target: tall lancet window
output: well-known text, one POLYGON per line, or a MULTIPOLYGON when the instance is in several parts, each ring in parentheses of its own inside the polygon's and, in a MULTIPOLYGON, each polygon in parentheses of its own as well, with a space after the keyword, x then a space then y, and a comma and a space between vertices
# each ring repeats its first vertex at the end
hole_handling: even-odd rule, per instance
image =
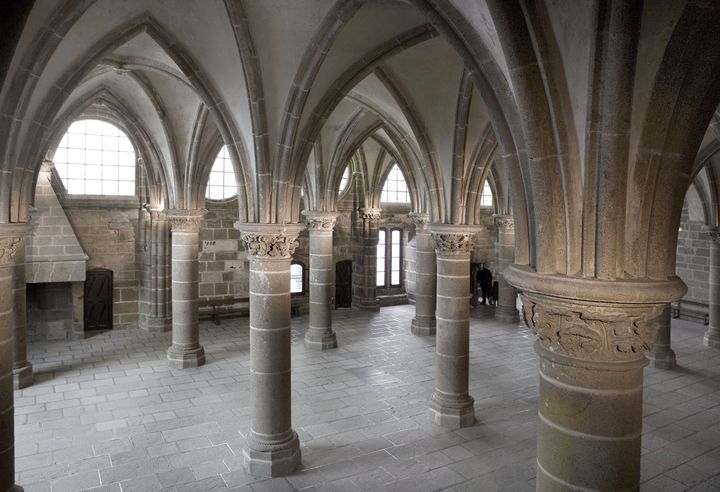
POLYGON ((381 203, 410 203, 410 196, 407 184, 402 172, 396 163, 392 168, 387 177, 381 193, 381 203))
POLYGON ((211 170, 206 191, 206 198, 212 200, 225 200, 233 197, 237 195, 237 185, 236 178, 230 155, 226 146, 223 146, 217 156, 211 170))

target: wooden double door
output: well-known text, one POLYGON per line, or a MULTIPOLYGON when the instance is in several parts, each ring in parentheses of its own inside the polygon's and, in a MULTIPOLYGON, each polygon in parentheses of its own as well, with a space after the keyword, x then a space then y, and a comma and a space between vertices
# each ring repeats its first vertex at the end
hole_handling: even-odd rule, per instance
POLYGON ((86 331, 91 330, 109 330, 113 328, 113 274, 112 270, 100 268, 87 270, 84 293, 84 328, 86 331))

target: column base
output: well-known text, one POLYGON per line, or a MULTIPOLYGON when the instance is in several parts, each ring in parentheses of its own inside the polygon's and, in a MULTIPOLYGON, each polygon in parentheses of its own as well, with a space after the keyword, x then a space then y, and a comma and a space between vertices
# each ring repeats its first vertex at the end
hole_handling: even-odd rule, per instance
POLYGON ((191 349, 180 347, 173 345, 167 350, 168 365, 172 368, 185 368, 198 367, 205 364, 205 357, 204 348, 201 346, 191 349))
POLYGON ((379 312, 380 308, 380 304, 379 299, 375 298, 376 299, 355 299, 354 305, 359 309, 365 311, 379 312))
POLYGON ((337 336, 335 332, 319 331, 313 332, 309 328, 304 337, 304 344, 306 348, 313 350, 318 350, 320 351, 337 348, 338 345, 337 340, 337 336))
POLYGON ((430 408, 430 416, 434 423, 442 427, 450 429, 457 429, 474 425, 476 421, 474 411, 474 399, 469 396, 462 400, 445 400, 436 393, 431 397, 430 408))
POLYGON ((243 449, 244 465, 249 474, 256 478, 271 477, 279 477, 289 475, 298 469, 301 464, 301 454, 299 440, 297 434, 291 430, 291 435, 287 440, 277 443, 263 443, 256 440, 249 436, 247 440, 247 448, 243 449))
POLYGON ((168 317, 153 317, 147 316, 145 323, 142 324, 140 328, 145 331, 153 333, 167 332, 171 331, 172 327, 172 318, 168 317))
POLYGON ((703 339, 703 344, 711 348, 720 348, 720 334, 713 330, 713 332, 709 329, 706 333, 703 339))
POLYGON ((10 492, 24 492, 24 488, 18 485, 14 485, 9 491, 10 492))
POLYGON ((648 360, 651 367, 662 369, 672 369, 676 367, 676 356, 674 351, 666 347, 663 347, 658 350, 656 344, 651 352, 646 353, 646 357, 648 360))
POLYGON ((13 385, 15 390, 22 389, 28 387, 32 385, 34 380, 32 366, 27 360, 23 365, 19 367, 13 368, 13 385))
POLYGON ((520 319, 516 306, 511 306, 501 305, 497 304, 494 314, 496 319, 503 322, 512 323, 518 323, 520 319))
POLYGON ((435 317, 429 317, 419 316, 415 315, 417 316, 411 321, 411 332, 416 335, 425 336, 436 335, 436 321, 435 317))

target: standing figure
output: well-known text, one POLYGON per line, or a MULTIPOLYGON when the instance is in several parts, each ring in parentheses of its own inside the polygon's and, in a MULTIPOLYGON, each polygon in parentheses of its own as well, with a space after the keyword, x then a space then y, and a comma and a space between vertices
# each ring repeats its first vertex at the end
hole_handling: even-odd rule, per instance
POLYGON ((480 286, 481 292, 482 300, 479 304, 485 305, 487 299, 490 305, 494 305, 492 273, 486 268, 484 263, 480 263, 480 268, 477 272, 476 279, 480 286))

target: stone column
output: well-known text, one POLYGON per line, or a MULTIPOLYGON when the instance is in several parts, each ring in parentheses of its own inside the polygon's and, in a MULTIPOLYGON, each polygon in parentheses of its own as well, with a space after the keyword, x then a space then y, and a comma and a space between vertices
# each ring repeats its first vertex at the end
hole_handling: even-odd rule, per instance
POLYGON ((358 236, 361 246, 360 257, 362 261, 356 261, 353 270, 353 296, 355 306, 361 310, 378 311, 380 306, 376 291, 377 253, 379 220, 381 216, 382 210, 377 208, 365 208, 359 210, 358 236))
POLYGON ((436 257, 432 235, 428 227, 429 215, 425 213, 411 213, 410 217, 416 226, 416 284, 415 303, 416 314, 411 323, 411 332, 418 335, 434 335, 436 331, 436 318, 435 320, 437 275, 436 257))
POLYGON ((470 259, 474 246, 475 236, 481 227, 438 224, 432 224, 430 227, 437 257, 436 349, 436 382, 430 405, 431 415, 436 424, 449 428, 458 428, 475 424, 474 407, 474 400, 469 394, 469 299, 468 284, 470 272, 470 259))
POLYGON ((337 337, 332 328, 332 301, 334 293, 333 231, 337 218, 337 213, 303 211, 309 233, 309 254, 310 258, 309 271, 309 318, 308 329, 305 334, 304 341, 305 346, 312 349, 321 350, 337 348, 337 337))
POLYGON ((291 257, 298 243, 296 239, 304 226, 296 224, 289 225, 236 223, 235 227, 240 230, 241 238, 250 262, 250 337, 251 403, 250 428, 243 453, 246 468, 251 475, 258 477, 275 477, 290 474, 300 466, 301 458, 298 436, 292 428, 291 405, 291 317, 290 272, 291 257))
POLYGON ((538 336, 535 348, 539 358, 537 490, 638 490, 640 478, 643 386, 643 369, 646 363, 645 353, 649 351, 658 331, 658 319, 669 301, 681 297, 687 289, 678 278, 667 281, 606 281, 537 274, 528 268, 514 265, 506 270, 506 279, 522 291, 523 313, 528 325, 538 336))
POLYGON ((674 350, 671 349, 671 307, 669 303, 664 308, 658 320, 659 330, 651 351, 646 354, 650 366, 662 369, 671 369, 676 367, 676 356, 674 350))
POLYGON ((25 232, 18 237, 19 241, 15 254, 13 290, 13 297, 14 301, 13 312, 14 357, 13 370, 13 383, 14 389, 21 389, 32 385, 33 381, 32 365, 27 359, 27 338, 26 333, 27 317, 26 294, 26 275, 25 260, 26 236, 31 233, 30 227, 25 225, 25 232))
POLYGON ((709 277, 709 325, 704 338, 703 342, 706 346, 714 348, 720 348, 720 243, 720 234, 716 228, 708 228, 707 233, 710 237, 710 254, 709 277))
POLYGON ((502 321, 510 323, 517 323, 519 319, 516 303, 517 293, 516 289, 506 281, 503 274, 506 268, 514 263, 515 239, 514 217, 511 215, 495 215, 494 220, 497 233, 496 256, 497 273, 495 277, 499 285, 499 293, 495 310, 495 318, 502 321))
POLYGON ((15 348, 13 338, 13 327, 14 321, 13 306, 14 302, 13 287, 13 264, 14 258, 23 242, 27 229, 25 225, 4 224, 0 226, 0 491, 15 492, 22 492, 22 488, 15 484, 14 428, 13 361, 15 348))
POLYGON ((171 367, 182 368, 202 366, 205 362, 204 348, 199 343, 199 317, 198 304, 199 264, 198 260, 199 248, 199 233, 206 210, 175 210, 167 210, 172 234, 172 345, 167 351, 168 362, 171 367))
POLYGON ((144 300, 146 304, 144 308, 145 314, 141 328, 153 332, 161 332, 170 331, 172 324, 172 320, 170 316, 170 273, 169 224, 167 214, 161 209, 148 208, 150 219, 150 227, 147 240, 148 249, 146 253, 145 272, 144 300))

